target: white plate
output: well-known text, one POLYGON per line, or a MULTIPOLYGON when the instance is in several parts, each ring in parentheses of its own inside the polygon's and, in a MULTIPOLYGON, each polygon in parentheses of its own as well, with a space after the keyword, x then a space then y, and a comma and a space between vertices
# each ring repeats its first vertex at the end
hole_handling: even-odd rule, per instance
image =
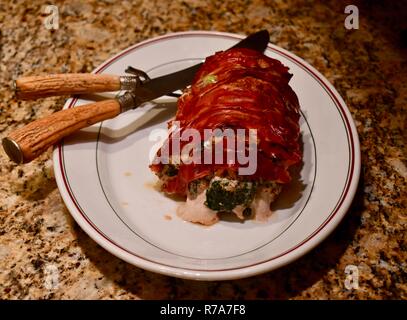
MULTIPOLYGON (((148 168, 150 150, 155 142, 149 140, 149 133, 156 128, 166 128, 166 122, 176 113, 174 100, 165 106, 156 106, 152 103, 81 131, 63 142, 54 151, 55 174, 59 189, 68 208, 74 218, 87 234, 108 251, 127 262, 148 270, 178 277, 203 280, 220 280, 246 277, 272 270, 295 260, 317 245, 336 227, 347 211, 356 190, 360 169, 360 151, 357 133, 350 114, 344 102, 332 85, 317 71, 307 63, 290 52, 270 44, 265 52, 269 56, 277 59, 290 68, 293 77, 290 82, 300 101, 302 116, 300 121, 304 150, 303 165, 290 187, 282 194, 274 207, 275 212, 267 223, 222 221, 211 227, 204 227, 183 221, 175 215, 177 202, 154 189, 155 176, 148 168)), ((144 70, 152 77, 175 71, 197 63, 205 57, 234 45, 242 36, 225 33, 199 31, 170 34, 134 45, 102 64, 94 73, 122 74, 128 65, 144 70)), ((89 102, 85 100, 69 99, 64 108, 68 108, 89 102)), ((160 104, 172 98, 161 98, 160 104)))

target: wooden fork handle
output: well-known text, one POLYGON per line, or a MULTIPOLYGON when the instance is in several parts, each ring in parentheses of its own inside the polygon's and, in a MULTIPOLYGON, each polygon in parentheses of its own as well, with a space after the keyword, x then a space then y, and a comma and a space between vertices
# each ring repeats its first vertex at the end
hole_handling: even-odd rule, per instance
POLYGON ((14 84, 17 98, 25 100, 41 98, 52 96, 79 94, 112 91, 116 91, 121 89, 120 76, 100 74, 55 74, 51 75, 23 77, 16 80, 14 84))
POLYGON ((57 143, 63 138, 83 128, 104 120, 112 118, 118 115, 121 111, 120 103, 115 99, 111 99, 102 101, 68 109, 61 110, 41 119, 32 122, 21 128, 17 129, 9 134, 3 141, 3 148, 10 159, 17 163, 22 163, 29 162, 37 157, 45 151, 51 146, 57 143))

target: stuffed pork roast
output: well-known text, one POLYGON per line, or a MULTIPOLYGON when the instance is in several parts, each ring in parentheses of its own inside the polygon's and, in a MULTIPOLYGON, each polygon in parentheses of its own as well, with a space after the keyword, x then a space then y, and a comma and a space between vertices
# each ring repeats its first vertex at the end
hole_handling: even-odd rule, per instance
MULTIPOLYGON (((252 218, 264 221, 271 213, 270 206, 279 194, 283 185, 289 183, 291 179, 289 169, 300 162, 302 157, 299 142, 299 103, 296 95, 289 85, 291 75, 283 64, 256 51, 248 49, 230 49, 207 58, 204 64, 197 73, 191 86, 185 90, 178 102, 178 108, 175 119, 170 122, 169 127, 176 120, 181 131, 192 128, 201 132, 205 129, 256 129, 257 135, 256 143, 257 161, 255 172, 249 175, 239 175, 239 163, 228 163, 225 158, 224 163, 183 163, 178 156, 170 153, 166 163, 154 163, 149 167, 160 179, 162 192, 183 196, 186 200, 178 209, 178 215, 185 220, 206 225, 215 224, 223 212, 234 213, 239 219, 252 218)), ((206 141, 202 138, 198 149, 201 153, 207 147, 220 142, 215 136, 206 141)), ((166 146, 171 145, 171 139, 174 131, 170 131, 166 146)), ((162 156, 162 148, 158 151, 157 156, 162 156)), ((224 142, 225 153, 227 147, 224 142)))

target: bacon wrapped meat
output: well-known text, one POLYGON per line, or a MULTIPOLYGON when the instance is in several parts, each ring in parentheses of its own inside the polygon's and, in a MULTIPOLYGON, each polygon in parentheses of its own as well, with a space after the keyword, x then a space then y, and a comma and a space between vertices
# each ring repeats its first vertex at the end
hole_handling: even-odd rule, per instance
MULTIPOLYGON (((289 85, 291 75, 282 63, 253 50, 239 48, 217 53, 207 59, 196 75, 192 85, 184 91, 178 102, 178 109, 174 120, 168 124, 177 123, 177 130, 172 130, 166 143, 169 153, 165 162, 156 162, 150 166, 161 180, 163 192, 185 196, 187 201, 179 210, 179 215, 186 220, 207 225, 217 222, 219 218, 218 212, 233 212, 241 219, 248 217, 254 217, 259 220, 263 220, 270 215, 270 205, 281 191, 282 185, 290 182, 290 167, 301 162, 302 155, 299 143, 299 103, 296 95, 289 85), (179 156, 171 153, 172 139, 176 133, 181 134, 188 129, 195 129, 203 138, 205 129, 230 129, 235 132, 239 129, 256 130, 256 170, 249 175, 239 175, 239 169, 243 166, 237 162, 227 162, 225 157, 223 163, 182 162, 179 156)), ((204 152, 206 146, 214 147, 215 143, 223 143, 225 156, 228 151, 224 138, 211 137, 211 140, 200 139, 200 152, 204 152)), ((181 149, 191 141, 181 141, 181 149)), ((156 155, 162 159, 163 147, 156 155)), ((245 142, 249 145, 249 137, 245 136, 245 142)))

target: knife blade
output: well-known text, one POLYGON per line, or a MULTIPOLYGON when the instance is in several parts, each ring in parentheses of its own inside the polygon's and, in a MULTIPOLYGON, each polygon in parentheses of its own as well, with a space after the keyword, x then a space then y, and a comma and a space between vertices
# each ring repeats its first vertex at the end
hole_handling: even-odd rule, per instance
MULTIPOLYGON (((180 89, 182 89, 191 84, 196 73, 203 64, 204 63, 199 63, 188 68, 169 74, 152 79, 135 88, 129 94, 132 96, 124 97, 122 98, 123 106, 122 105, 123 112, 136 107, 145 102, 153 100, 161 96, 166 95, 180 89)), ((269 41, 269 34, 267 30, 261 30, 261 31, 251 34, 227 50, 238 48, 247 48, 262 52, 266 49, 269 41)))

